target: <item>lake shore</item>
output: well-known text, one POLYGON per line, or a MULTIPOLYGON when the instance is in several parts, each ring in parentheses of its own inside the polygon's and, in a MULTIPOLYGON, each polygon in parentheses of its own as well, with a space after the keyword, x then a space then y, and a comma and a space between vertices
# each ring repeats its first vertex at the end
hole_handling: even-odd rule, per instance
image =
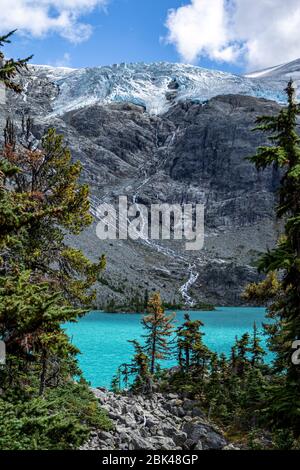
MULTIPOLYGON (((133 352, 132 345, 127 341, 135 339, 143 342, 143 330, 141 324, 142 314, 112 314, 105 312, 93 311, 82 318, 76 323, 67 323, 65 328, 74 345, 82 352, 78 357, 79 364, 85 378, 95 387, 103 386, 109 389, 112 378, 121 364, 130 362, 133 352)), ((236 337, 240 337, 246 332, 252 334, 254 321, 260 331, 263 345, 267 349, 265 338, 262 333, 262 324, 269 321, 266 317, 266 310, 259 308, 239 308, 219 307, 214 311, 199 311, 191 312, 192 318, 203 322, 204 342, 209 348, 217 353, 229 354, 236 337)), ((176 311, 175 328, 179 327, 184 321, 185 311, 176 311)), ((161 366, 165 368, 172 368, 175 364, 173 360, 167 360, 161 366)))

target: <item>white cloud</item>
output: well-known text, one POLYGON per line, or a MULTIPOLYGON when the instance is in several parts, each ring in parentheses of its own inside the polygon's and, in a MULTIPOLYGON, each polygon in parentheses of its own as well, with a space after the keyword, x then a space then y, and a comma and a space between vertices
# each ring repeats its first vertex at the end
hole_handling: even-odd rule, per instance
POLYGON ((54 63, 49 65, 53 65, 56 67, 70 67, 71 65, 71 56, 69 53, 65 52, 61 58, 57 59, 54 63))
POLYGON ((248 69, 257 69, 289 61, 300 57, 300 0, 261 0, 257 1, 249 0, 191 0, 189 4, 174 10, 169 11, 166 24, 169 31, 167 41, 174 44, 183 60, 190 62, 194 62, 201 57, 205 56, 211 59, 230 63, 239 61, 245 63, 248 69))
POLYGON ((91 25, 81 22, 80 17, 92 11, 98 7, 103 7, 107 4, 107 0, 12 0, 0 0, 0 29, 1 33, 5 33, 13 29, 18 29, 21 33, 29 34, 35 37, 43 37, 48 33, 55 32, 74 43, 82 42, 88 39, 92 33, 92 29, 91 25))

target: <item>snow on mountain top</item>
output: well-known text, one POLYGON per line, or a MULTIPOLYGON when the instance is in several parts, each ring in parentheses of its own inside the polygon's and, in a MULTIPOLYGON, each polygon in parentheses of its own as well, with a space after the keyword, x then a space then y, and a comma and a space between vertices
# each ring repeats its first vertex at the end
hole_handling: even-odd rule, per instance
POLYGON ((29 65, 29 67, 33 72, 39 75, 45 74, 49 79, 59 79, 76 70, 78 69, 67 67, 55 67, 48 65, 40 65, 33 64, 29 65))
POLYGON ((260 71, 251 73, 244 76, 250 78, 262 78, 270 80, 275 80, 275 79, 287 81, 292 78, 296 81, 300 79, 300 59, 297 59, 291 62, 286 63, 270 68, 260 71))
POLYGON ((32 74, 37 77, 45 76, 59 86, 60 93, 53 103, 54 114, 62 114, 69 111, 97 103, 124 102, 129 102, 143 106, 152 114, 161 114, 167 111, 172 104, 184 100, 203 102, 215 96, 222 94, 242 94, 274 100, 280 103, 285 103, 284 89, 287 81, 286 76, 292 67, 300 82, 300 59, 296 65, 288 64, 245 76, 241 76, 184 64, 168 63, 163 62, 153 63, 120 64, 90 68, 73 69, 64 67, 36 66, 31 66, 32 74))
POLYGON ((282 67, 282 65, 281 65, 255 72, 253 72, 243 75, 247 78, 256 78, 267 77, 271 75, 277 69, 282 67))

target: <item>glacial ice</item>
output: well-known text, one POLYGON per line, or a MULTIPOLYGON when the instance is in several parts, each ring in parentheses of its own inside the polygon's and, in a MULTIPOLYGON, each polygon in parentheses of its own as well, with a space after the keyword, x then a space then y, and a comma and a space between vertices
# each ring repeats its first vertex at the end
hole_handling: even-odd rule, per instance
POLYGON ((31 66, 32 72, 35 77, 45 76, 58 85, 60 90, 58 97, 53 102, 53 114, 60 115, 72 110, 98 103, 102 104, 114 102, 129 102, 145 107, 149 113, 158 115, 167 111, 172 104, 184 100, 203 102, 217 95, 230 93, 247 95, 276 101, 281 104, 285 102, 284 88, 290 76, 294 76, 295 80, 300 82, 300 60, 263 71, 241 76, 184 64, 168 63, 163 62, 147 64, 143 63, 114 65, 80 69, 58 68, 47 66, 31 66), (172 87, 175 82, 176 86, 172 87))

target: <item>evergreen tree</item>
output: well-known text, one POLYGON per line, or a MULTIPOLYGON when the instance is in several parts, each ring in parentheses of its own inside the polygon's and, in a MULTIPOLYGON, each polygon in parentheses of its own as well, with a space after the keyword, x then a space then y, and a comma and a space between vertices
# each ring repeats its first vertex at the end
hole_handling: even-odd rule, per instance
POLYGON ((251 366, 247 371, 245 375, 245 380, 243 388, 244 392, 241 398, 245 401, 241 403, 244 410, 244 418, 246 421, 246 427, 253 428, 257 427, 259 418, 261 415, 261 411, 264 405, 266 397, 266 380, 261 369, 256 366, 251 366))
POLYGON ((237 341, 237 337, 235 343, 232 347, 231 349, 230 362, 231 369, 235 374, 237 371, 237 347, 236 345, 237 341))
POLYGON ((291 80, 286 89, 288 103, 287 107, 282 109, 277 116, 263 116, 257 119, 258 131, 270 134, 269 139, 272 145, 260 147, 255 155, 251 159, 259 170, 274 165, 281 169, 282 177, 279 192, 279 203, 277 209, 277 217, 285 221, 285 233, 280 239, 276 248, 268 252, 262 259, 259 266, 261 271, 267 274, 275 272, 282 276, 278 292, 271 295, 272 303, 269 307, 269 316, 277 323, 269 328, 270 338, 270 347, 276 354, 275 367, 282 377, 274 380, 274 385, 270 391, 269 416, 275 425, 290 426, 299 436, 300 432, 300 406, 299 402, 300 368, 292 364, 291 358, 293 341, 300 338, 300 196, 300 138, 297 132, 297 125, 300 112, 300 106, 296 103, 294 86, 291 80))
POLYGON ((128 341, 133 345, 135 353, 131 363, 126 368, 126 375, 130 374, 135 376, 134 384, 134 388, 139 389, 143 387, 144 389, 148 381, 150 373, 149 366, 149 357, 145 354, 144 349, 139 342, 135 340, 128 341))
POLYGON ((249 352, 252 356, 251 361, 252 366, 255 367, 263 364, 263 359, 266 354, 265 350, 261 347, 261 341, 258 335, 258 331, 256 323, 254 322, 253 330, 253 334, 251 339, 251 343, 249 348, 249 352))
POLYGON ((213 415, 217 406, 218 399, 219 397, 220 385, 219 362, 217 353, 212 353, 209 364, 209 379, 206 384, 206 388, 205 393, 207 402, 209 407, 209 411, 208 413, 209 417, 213 415))
POLYGON ((247 367, 249 362, 247 356, 247 355, 250 350, 249 346, 250 338, 249 334, 245 333, 241 338, 237 340, 236 344, 237 354, 237 374, 242 377, 247 367))
MULTIPOLYGON (((0 51, 0 82, 7 88, 12 90, 17 93, 21 93, 22 89, 20 85, 15 82, 16 76, 25 69, 27 68, 28 61, 32 58, 32 56, 22 59, 15 60, 13 59, 5 60, 4 52, 0 51)), ((10 38, 16 31, 12 31, 4 36, 0 36, 0 49, 6 44, 11 43, 10 38)))
MULTIPOLYGON (((0 158, 0 338, 5 341, 7 353, 6 366, 0 369, 0 387, 3 428, 8 428, 8 437, 0 438, 0 449, 66 448, 70 449, 83 443, 91 426, 102 427, 109 420, 102 416, 96 402, 84 381, 74 385, 73 377, 80 374, 75 356, 78 351, 70 342, 61 325, 68 321, 73 321, 86 310, 76 307, 87 301, 90 296, 89 291, 105 261, 95 265, 90 262, 79 252, 65 245, 63 241, 65 233, 77 234, 91 222, 88 210, 88 188, 79 184, 80 165, 71 163, 69 151, 63 146, 62 138, 51 129, 46 135, 39 150, 29 145, 20 146, 15 138, 14 126, 8 121, 5 134, 5 146, 0 158), (35 397, 42 395, 43 399, 35 397)), ((4 55, 0 53, 0 82, 17 93, 22 89, 14 82, 17 72, 26 66, 26 61, 4 61, 4 55)), ((10 34, 0 39, 0 47, 9 40, 10 34)))
MULTIPOLYGON (((74 321, 83 311, 66 306, 62 296, 57 292, 55 294, 47 282, 36 283, 31 281, 31 272, 23 271, 14 276, 0 277, 0 337, 5 341, 8 360, 8 367, 14 368, 15 359, 10 360, 10 358, 19 358, 18 365, 26 369, 26 362, 30 362, 35 367, 41 365, 39 391, 43 395, 47 381, 51 377, 52 383, 55 378, 57 383, 69 376, 72 371, 77 372, 75 362, 70 367, 78 350, 69 343, 69 339, 61 328, 61 324, 70 321, 74 321), (62 363, 55 373, 57 360, 68 364, 68 369, 64 376, 65 367, 62 363)), ((3 368, 1 384, 3 389, 7 386, 21 385, 17 373, 12 375, 12 381, 7 383, 7 371, 3 368)))
POLYGON ((113 377, 111 381, 111 390, 115 393, 119 393, 121 389, 122 375, 122 366, 120 366, 117 370, 116 374, 113 377))
POLYGON ((203 339, 204 333, 199 329, 205 325, 199 320, 191 320, 189 313, 184 315, 185 322, 176 330, 177 336, 178 362, 181 369, 188 371, 193 367, 197 367, 199 373, 204 374, 207 366, 207 363, 210 357, 210 351, 203 343, 202 337, 203 339))
POLYGON ((173 331, 173 326, 172 324, 176 314, 166 315, 162 305, 161 298, 159 293, 155 293, 150 297, 147 309, 148 313, 142 320, 142 325, 148 333, 144 335, 145 341, 145 351, 150 359, 150 370, 151 374, 155 373, 157 360, 165 359, 170 353, 169 339, 173 331))
POLYGON ((144 303, 143 307, 145 312, 147 311, 147 309, 149 301, 149 292, 147 288, 145 291, 144 302, 144 303))
POLYGON ((99 278, 101 272, 105 266, 105 258, 101 256, 98 263, 93 263, 85 257, 82 251, 71 247, 64 241, 67 234, 77 235, 93 222, 89 210, 89 188, 79 182, 81 167, 80 162, 72 163, 70 151, 64 144, 62 135, 58 135, 54 129, 49 129, 41 141, 41 148, 31 148, 31 120, 25 132, 27 137, 23 143, 18 145, 13 123, 8 120, 5 131, 5 143, 3 158, 7 165, 16 165, 19 170, 11 174, 9 183, 13 184, 16 201, 23 198, 32 203, 32 217, 22 234, 22 243, 13 243, 7 245, 4 254, 6 267, 17 265, 32 271, 37 277, 43 275, 53 283, 63 290, 67 300, 78 305, 86 304, 90 305, 95 298, 95 292, 90 289, 99 278))

